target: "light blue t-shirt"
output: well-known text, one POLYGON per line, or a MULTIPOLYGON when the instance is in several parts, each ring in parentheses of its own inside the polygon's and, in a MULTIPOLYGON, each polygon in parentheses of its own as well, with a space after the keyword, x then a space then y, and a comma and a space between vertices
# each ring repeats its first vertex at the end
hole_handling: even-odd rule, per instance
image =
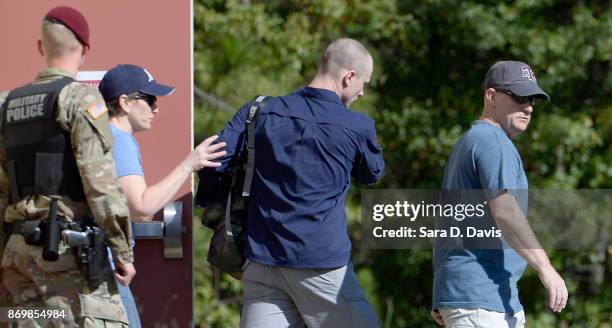
MULTIPOLYGON (((526 268, 527 263, 518 253, 507 245, 499 249, 434 249, 434 275, 433 308, 479 308, 513 314, 523 310, 518 295, 517 283, 526 268)), ((486 190, 485 197, 491 199, 504 190, 514 194, 524 214, 527 216, 528 184, 520 156, 512 141, 502 129, 484 121, 477 121, 454 147, 445 169, 442 189, 479 189, 486 190)))
MULTIPOLYGON (((124 131, 111 124, 110 125, 114 140, 113 147, 113 154, 116 164, 117 176, 120 177, 131 175, 137 175, 144 176, 142 168, 142 163, 141 156, 138 144, 132 134, 124 131)), ((136 304, 132 293, 129 287, 117 284, 123 304, 124 304, 128 318, 131 327, 139 328, 142 327, 136 304)), ((115 270, 114 260, 109 249, 108 255, 111 263, 112 270, 115 270)), ((131 247, 134 248, 135 242, 133 238, 130 241, 131 247)))
POLYGON ((117 176, 120 177, 131 175, 135 175, 144 176, 142 168, 142 161, 139 147, 137 142, 131 133, 126 132, 118 128, 112 124, 110 124, 112 133, 114 138, 113 148, 113 153, 116 164, 117 176))
MULTIPOLYGON (((113 155, 115 160, 117 173, 117 177, 121 177, 131 175, 135 175, 144 176, 142 168, 142 163, 140 151, 138 144, 132 134, 124 131, 111 124, 110 125, 114 140, 113 147, 113 155)), ((135 242, 133 238, 130 241, 132 248, 135 246, 135 242)))

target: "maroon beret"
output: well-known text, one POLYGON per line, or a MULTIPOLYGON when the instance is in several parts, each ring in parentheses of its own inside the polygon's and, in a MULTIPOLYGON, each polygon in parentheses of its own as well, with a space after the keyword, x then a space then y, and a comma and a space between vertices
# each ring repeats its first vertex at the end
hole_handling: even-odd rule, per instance
POLYGON ((52 9, 46 14, 45 19, 50 20, 56 20, 64 25, 73 32, 79 41, 85 46, 89 47, 89 29, 87 21, 83 15, 80 12, 73 8, 65 6, 60 6, 52 9))

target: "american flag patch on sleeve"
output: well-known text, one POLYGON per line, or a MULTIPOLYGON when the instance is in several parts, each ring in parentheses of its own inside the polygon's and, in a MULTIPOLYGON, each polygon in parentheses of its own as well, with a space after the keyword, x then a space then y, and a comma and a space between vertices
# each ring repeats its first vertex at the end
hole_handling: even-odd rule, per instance
POLYGON ((104 102, 96 102, 90 106, 86 109, 89 114, 90 114, 92 118, 96 119, 108 111, 108 110, 104 102))

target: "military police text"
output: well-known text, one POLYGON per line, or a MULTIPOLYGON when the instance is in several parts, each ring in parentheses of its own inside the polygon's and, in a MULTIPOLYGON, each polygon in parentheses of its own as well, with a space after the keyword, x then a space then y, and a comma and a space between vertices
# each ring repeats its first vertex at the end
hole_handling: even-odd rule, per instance
POLYGON ((17 98, 10 100, 7 106, 7 122, 18 121, 38 117, 43 115, 44 101, 47 95, 48 94, 35 94, 31 95, 17 98))

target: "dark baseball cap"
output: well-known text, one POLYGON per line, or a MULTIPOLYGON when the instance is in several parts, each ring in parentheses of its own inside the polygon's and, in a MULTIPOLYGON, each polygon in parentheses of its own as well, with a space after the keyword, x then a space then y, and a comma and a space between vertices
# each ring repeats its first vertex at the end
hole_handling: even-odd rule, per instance
POLYGON ((62 24, 72 31, 81 44, 89 48, 89 27, 86 19, 81 13, 72 7, 64 6, 59 6, 52 9, 45 15, 44 20, 56 21, 62 24))
POLYGON ((524 97, 531 96, 538 96, 543 99, 550 100, 549 95, 541 89, 537 82, 535 75, 529 65, 523 62, 515 61, 501 61, 494 64, 488 71, 485 78, 484 85, 485 89, 490 88, 502 89, 507 90, 516 95, 524 97))
POLYGON ((155 96, 167 96, 174 92, 176 88, 158 83, 148 71, 140 66, 127 64, 120 64, 107 72, 100 82, 98 88, 107 103, 112 102, 122 95, 137 92, 155 96))

